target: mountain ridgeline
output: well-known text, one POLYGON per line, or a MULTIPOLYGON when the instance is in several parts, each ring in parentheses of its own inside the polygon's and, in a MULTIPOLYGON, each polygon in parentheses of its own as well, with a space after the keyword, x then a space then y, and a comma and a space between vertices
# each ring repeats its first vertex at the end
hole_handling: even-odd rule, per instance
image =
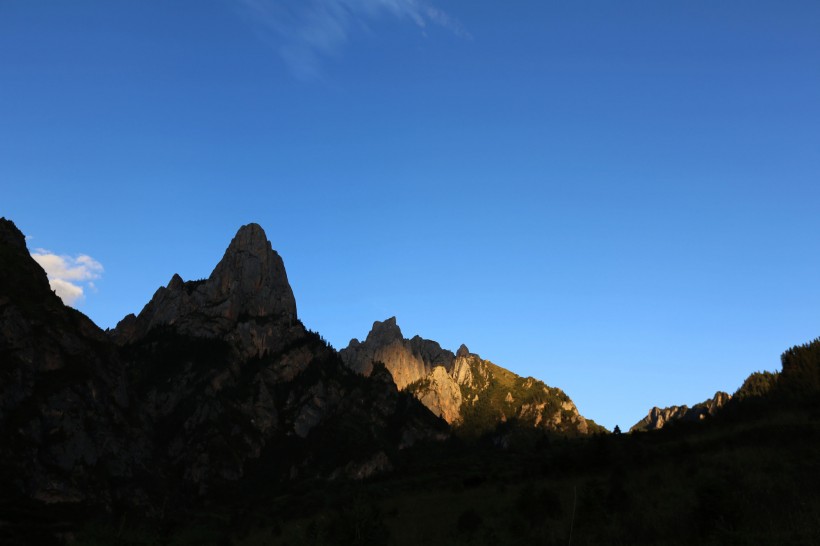
POLYGON ((65 306, 50 288, 45 271, 31 258, 22 233, 8 220, 0 218, 0 544, 418 544, 488 543, 595 544, 816 544, 820 539, 820 446, 820 338, 784 352, 781 372, 754 372, 733 395, 720 392, 702 404, 654 409, 626 435, 611 434, 582 415, 564 392, 532 377, 521 377, 461 347, 455 353, 421 337, 405 338, 394 318, 375 322, 366 337, 337 352, 318 334, 303 326, 282 260, 257 224, 242 226, 208 278, 189 282, 174 274, 138 314, 128 315, 113 330, 103 331, 80 312, 65 306))
POLYGON ((791 348, 781 355, 782 370, 778 372, 765 371, 752 373, 732 395, 719 391, 713 397, 691 407, 685 405, 662 408, 655 407, 650 410, 647 416, 630 428, 630 432, 657 430, 672 423, 686 423, 706 420, 722 413, 744 413, 756 408, 789 407, 809 405, 820 403, 820 337, 811 342, 791 348))
POLYGON ((252 482, 256 475, 283 481, 309 476, 361 478, 389 471, 397 452, 420 442, 441 441, 455 431, 476 435, 493 432, 500 422, 575 435, 603 430, 581 416, 565 393, 531 378, 522 378, 461 348, 456 354, 422 338, 404 339, 394 319, 378 322, 363 343, 354 342, 340 354, 301 323, 283 262, 258 224, 243 225, 208 278, 189 282, 174 274, 137 315, 128 315, 112 330, 104 333, 81 313, 63 305, 50 288, 44 271, 29 255, 23 234, 5 218, 0 225, 3 284, 0 299, 2 314, 0 413, 2 480, 26 497, 52 502, 143 503, 147 505, 207 495, 210 491, 252 482))
POLYGON ((669 422, 682 421, 686 422, 703 420, 713 416, 731 400, 732 396, 724 392, 719 391, 711 398, 703 402, 696 404, 690 408, 686 405, 661 408, 656 407, 652 408, 646 417, 631 427, 630 432, 649 430, 656 430, 661 428, 669 422))

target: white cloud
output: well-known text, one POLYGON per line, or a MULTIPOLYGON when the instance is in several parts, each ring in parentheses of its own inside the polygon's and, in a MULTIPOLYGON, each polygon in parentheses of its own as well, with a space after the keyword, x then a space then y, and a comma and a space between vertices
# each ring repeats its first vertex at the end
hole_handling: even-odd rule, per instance
POLYGON ((84 299, 84 292, 83 287, 58 278, 48 280, 50 285, 50 286, 66 305, 73 306, 84 299))
POLYGON ((280 55, 299 78, 306 79, 317 78, 320 74, 321 58, 337 54, 347 41, 351 33, 367 28, 367 24, 386 17, 408 20, 423 30, 431 23, 446 29, 461 37, 470 36, 457 21, 441 10, 432 6, 428 0, 240 0, 256 21, 272 31, 277 39, 277 46, 280 55))
POLYGON ((84 287, 95 289, 93 281, 100 278, 104 270, 103 266, 91 257, 84 254, 73 257, 65 255, 58 255, 44 249, 37 249, 30 254, 36 262, 46 271, 51 287, 66 305, 72 306, 84 300, 84 287))

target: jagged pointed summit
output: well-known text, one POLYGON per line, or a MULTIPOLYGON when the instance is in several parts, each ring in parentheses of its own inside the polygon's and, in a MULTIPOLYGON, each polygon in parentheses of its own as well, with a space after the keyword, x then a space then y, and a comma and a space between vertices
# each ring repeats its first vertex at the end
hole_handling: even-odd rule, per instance
POLYGON ((210 302, 219 306, 221 301, 220 310, 226 317, 237 318, 242 315, 257 317, 275 315, 281 315, 292 319, 296 319, 296 305, 292 290, 288 282, 283 261, 279 255, 272 247, 263 229, 258 224, 250 223, 240 228, 228 247, 222 259, 213 271, 205 285, 205 292, 210 302))
POLYGON ((219 336, 234 328, 239 321, 250 318, 264 318, 291 323, 297 319, 296 303, 287 276, 282 258, 275 252, 260 225, 252 223, 241 227, 229 245, 220 261, 206 280, 185 281, 176 273, 166 287, 160 287, 138 316, 129 315, 118 324, 112 335, 119 343, 127 343, 144 336, 153 328, 162 325, 175 325, 181 333, 209 337, 219 336))
POLYGON ((382 321, 374 321, 371 331, 367 334, 366 342, 384 344, 403 339, 402 333, 395 316, 394 316, 382 321))

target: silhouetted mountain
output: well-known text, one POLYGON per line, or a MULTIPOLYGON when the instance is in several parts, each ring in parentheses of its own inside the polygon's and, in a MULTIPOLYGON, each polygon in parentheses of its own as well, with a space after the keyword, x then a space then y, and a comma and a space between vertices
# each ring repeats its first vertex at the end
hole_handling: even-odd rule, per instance
MULTIPOLYGON (((124 363, 103 332, 80 312, 65 306, 50 288, 45 272, 29 255, 23 234, 8 220, 0 219, 0 385, 0 488, 49 503, 91 501, 107 503, 117 500, 118 485, 135 480, 141 469, 151 465, 150 451, 126 375, 124 363)), ((138 502, 141 493, 129 487, 128 497, 138 502)))
POLYGON ((758 413, 768 407, 770 411, 790 406, 820 403, 820 337, 808 343, 790 348, 781 355, 782 372, 753 372, 732 396, 724 392, 718 392, 711 398, 690 408, 686 406, 673 406, 662 409, 654 406, 646 417, 631 427, 630 431, 653 430, 659 429, 672 422, 684 422, 699 421, 726 411, 739 414, 753 410, 758 413))
POLYGON ((703 402, 696 404, 691 408, 685 405, 681 406, 673 406, 661 409, 657 407, 652 408, 647 416, 630 428, 630 432, 645 430, 656 430, 661 428, 667 424, 674 421, 699 421, 715 415, 723 406, 731 400, 732 396, 724 392, 719 391, 711 398, 703 402))

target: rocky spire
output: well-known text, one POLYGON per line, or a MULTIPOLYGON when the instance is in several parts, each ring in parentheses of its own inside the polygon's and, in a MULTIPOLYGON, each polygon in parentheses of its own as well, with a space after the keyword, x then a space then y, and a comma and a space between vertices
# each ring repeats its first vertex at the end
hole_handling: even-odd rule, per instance
POLYGON ((179 331, 193 335, 210 337, 223 335, 243 319, 264 317, 291 323, 297 318, 296 304, 281 257, 272 248, 262 228, 253 223, 241 227, 226 250, 224 256, 206 281, 184 281, 176 273, 167 286, 159 288, 152 299, 136 318, 131 315, 122 320, 113 333, 114 339, 121 343, 133 341, 144 335, 155 326, 174 323, 179 331))
POLYGON ((382 321, 374 321, 371 331, 367 334, 366 342, 378 346, 386 345, 395 341, 400 341, 404 339, 400 328, 397 324, 396 317, 394 316, 382 321))
POLYGON ((276 315, 296 319, 296 305, 292 290, 289 284, 282 259, 272 248, 263 229, 258 224, 252 223, 241 227, 226 250, 222 259, 216 267, 203 287, 206 303, 218 310, 221 316, 235 319, 242 315, 256 317, 276 315))

